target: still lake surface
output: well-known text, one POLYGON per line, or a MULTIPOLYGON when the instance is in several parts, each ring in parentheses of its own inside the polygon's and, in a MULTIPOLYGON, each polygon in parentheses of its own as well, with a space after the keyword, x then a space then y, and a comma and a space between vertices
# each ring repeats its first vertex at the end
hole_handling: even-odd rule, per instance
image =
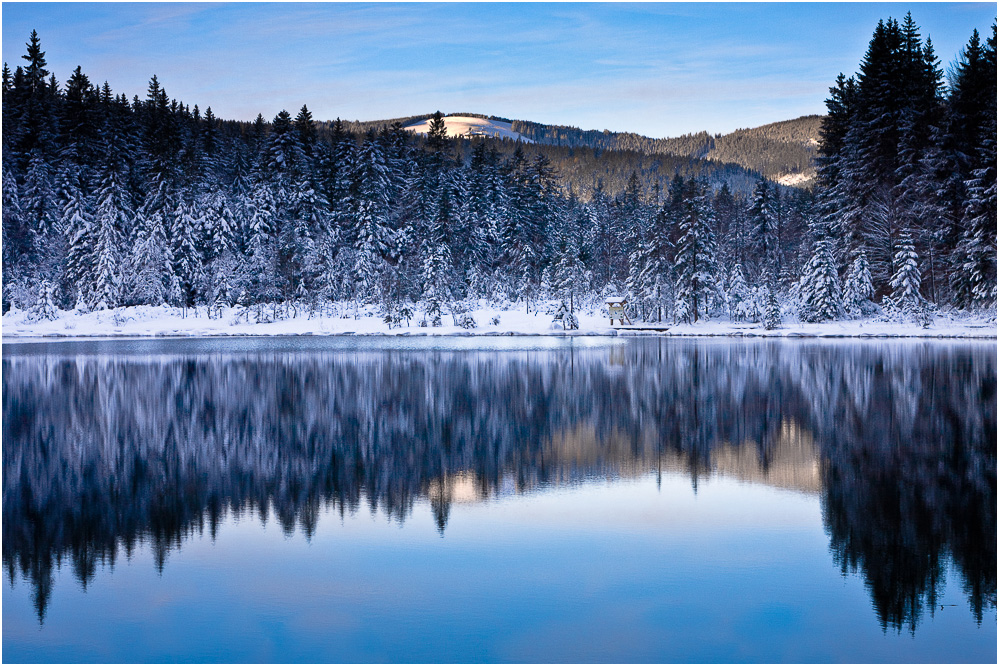
POLYGON ((24 343, 3 345, 3 656, 5 661, 174 662, 996 662, 996 343, 705 340, 585 338, 303 338, 24 343))

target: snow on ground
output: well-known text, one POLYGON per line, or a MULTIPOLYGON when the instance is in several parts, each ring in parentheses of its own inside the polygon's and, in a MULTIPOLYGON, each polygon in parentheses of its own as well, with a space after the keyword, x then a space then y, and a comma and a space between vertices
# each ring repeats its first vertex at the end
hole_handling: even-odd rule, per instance
POLYGON ((792 173, 790 174, 784 174, 777 177, 777 182, 786 186, 796 186, 808 182, 814 178, 814 174, 808 175, 801 173, 792 173))
POLYGON ((409 322, 390 329, 373 307, 358 309, 342 304, 312 318, 303 310, 271 323, 257 323, 253 312, 237 308, 225 308, 219 317, 209 317, 204 307, 184 310, 167 306, 140 306, 95 312, 61 311, 55 320, 38 320, 30 311, 11 311, 1 318, 3 340, 27 338, 148 337, 315 335, 609 335, 821 337, 834 338, 848 337, 973 338, 996 339, 997 322, 983 318, 939 315, 927 329, 916 323, 895 323, 866 320, 829 322, 818 324, 787 322, 777 329, 769 331, 759 324, 712 320, 692 324, 660 325, 667 330, 651 331, 648 324, 612 328, 600 310, 591 313, 577 312, 580 329, 567 332, 545 312, 526 312, 524 306, 512 311, 489 307, 483 304, 471 313, 476 327, 467 329, 455 325, 451 315, 444 315, 441 327, 420 326, 422 312, 409 322))
MULTIPOLYGON (((444 118, 448 135, 453 137, 457 136, 480 135, 498 138, 505 138, 513 140, 519 140, 526 143, 533 143, 533 141, 524 137, 513 130, 511 123, 502 121, 464 116, 449 116, 444 118)), ((423 134, 428 133, 431 118, 405 126, 404 129, 423 134)))

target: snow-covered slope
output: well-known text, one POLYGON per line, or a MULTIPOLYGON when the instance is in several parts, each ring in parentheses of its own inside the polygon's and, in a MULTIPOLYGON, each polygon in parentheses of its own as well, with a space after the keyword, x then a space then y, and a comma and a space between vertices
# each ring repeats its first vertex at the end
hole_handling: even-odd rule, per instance
MULTIPOLYGON (((486 136, 496 138, 505 138, 513 140, 520 140, 526 143, 534 143, 512 129, 512 123, 496 120, 465 116, 449 116, 444 118, 446 128, 449 136, 486 136)), ((423 134, 429 131, 430 118, 406 125, 405 129, 423 134)))

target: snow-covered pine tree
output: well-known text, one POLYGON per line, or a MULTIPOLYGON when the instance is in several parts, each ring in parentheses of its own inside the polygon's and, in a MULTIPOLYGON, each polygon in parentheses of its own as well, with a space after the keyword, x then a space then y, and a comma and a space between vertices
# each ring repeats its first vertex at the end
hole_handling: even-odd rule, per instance
POLYGON ((6 160, 3 172, 2 185, 3 204, 2 209, 2 217, 3 267, 5 271, 9 271, 13 266, 16 259, 20 256, 16 249, 18 244, 14 240, 22 235, 23 219, 20 203, 19 187, 13 170, 6 166, 6 160))
POLYGON ((744 276, 741 264, 737 263, 733 268, 730 277, 727 292, 727 299, 730 316, 733 321, 745 321, 749 320, 750 311, 748 307, 748 302, 751 298, 750 290, 744 276))
POLYGON ((193 304, 195 288, 202 266, 201 258, 196 243, 196 239, 200 225, 195 207, 185 199, 181 199, 178 204, 173 216, 172 241, 171 249, 173 262, 172 273, 178 277, 184 294, 185 306, 193 304))
POLYGON ((58 216, 55 206, 56 199, 53 178, 53 168, 49 161, 40 148, 30 152, 23 185, 20 194, 20 205, 23 216, 25 215, 36 238, 47 234, 56 223, 58 216))
POLYGON ((692 180, 687 185, 679 231, 681 235, 677 245, 675 261, 675 270, 677 277, 677 318, 682 321, 696 322, 703 315, 707 316, 711 298, 716 294, 717 269, 716 244, 713 229, 713 212, 709 196, 703 184, 692 180))
POLYGON ((359 300, 366 302, 376 302, 380 296, 379 291, 380 276, 387 267, 386 258, 394 252, 394 234, 389 224, 388 215, 390 204, 390 176, 384 152, 373 131, 367 135, 357 156, 356 167, 354 175, 353 218, 355 245, 357 252, 355 268, 356 295, 359 300))
POLYGON ((757 266, 756 275, 768 270, 776 276, 778 269, 778 213, 776 206, 774 185, 770 184, 766 179, 761 177, 755 186, 747 215, 751 238, 752 255, 757 266))
POLYGON ((437 214, 431 226, 424 253, 423 272, 423 295, 426 315, 432 326, 440 326, 444 308, 450 303, 451 255, 447 239, 451 210, 451 204, 447 188, 443 188, 437 207, 437 214))
POLYGON ((918 257, 914 247, 911 233, 906 229, 901 233, 894 258, 896 269, 890 283, 892 290, 892 298, 896 306, 904 312, 911 314, 918 312, 923 302, 923 298, 920 293, 921 277, 918 265, 918 257))
POLYGON ((995 307, 997 292, 997 187, 995 121, 993 116, 990 126, 984 133, 979 155, 982 166, 973 171, 973 178, 967 181, 968 199, 963 212, 963 227, 955 253, 955 261, 958 277, 955 281, 957 305, 984 309, 995 307))
POLYGON ((770 271, 765 271, 761 278, 763 284, 762 295, 764 299, 764 308, 763 317, 764 329, 771 330, 778 328, 781 323, 781 311, 777 293, 776 279, 770 271))
POLYGON ((822 235, 815 243, 812 256, 806 265, 800 283, 800 294, 802 302, 802 320, 812 322, 828 321, 835 318, 842 309, 840 280, 836 268, 830 239, 822 235))
POLYGON ((128 229, 131 214, 124 185, 118 169, 112 164, 105 168, 98 188, 96 208, 93 226, 94 232, 92 236, 93 247, 90 253, 93 263, 93 280, 90 286, 90 295, 89 302, 92 309, 104 309, 117 307, 119 298, 120 274, 121 229, 128 229))
POLYGON ((58 318, 58 309, 55 302, 55 285, 51 282, 47 280, 43 280, 38 289, 38 299, 32 311, 32 315, 35 319, 42 320, 54 320, 58 318))
POLYGON ((854 258, 849 267, 843 291, 843 304, 846 312, 853 316, 857 316, 863 313, 864 304, 870 303, 874 293, 870 271, 865 252, 861 248, 856 253, 854 258))
POLYGON ((82 291, 84 285, 90 282, 90 270, 92 266, 91 253, 93 248, 92 227, 92 216, 88 202, 79 189, 71 191, 62 209, 60 225, 68 240, 65 269, 66 283, 73 291, 69 302, 75 302, 82 291))
POLYGON ((651 218, 642 249, 642 265, 638 280, 642 295, 655 310, 656 321, 662 322, 664 305, 668 310, 672 291, 671 279, 672 273, 672 264, 670 255, 672 248, 670 242, 671 223, 667 207, 664 203, 651 218))

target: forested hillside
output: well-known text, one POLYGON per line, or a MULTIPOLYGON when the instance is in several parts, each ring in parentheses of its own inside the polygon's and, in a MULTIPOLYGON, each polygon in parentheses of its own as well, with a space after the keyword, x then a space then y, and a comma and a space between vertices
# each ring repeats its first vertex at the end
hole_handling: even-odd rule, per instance
MULTIPOLYGON (((398 123, 354 133, 346 123, 317 124, 306 107, 252 123, 219 120, 210 110, 171 99, 154 75, 144 99, 115 94, 107 82, 97 87, 78 67, 63 85, 49 72, 39 38, 32 33, 21 66, 3 69, 3 304, 54 318, 58 308, 105 309, 136 304, 251 308, 256 318, 281 316, 333 301, 378 305, 389 324, 417 311, 430 326, 484 298, 496 303, 564 300, 571 305, 579 294, 628 293, 638 318, 685 321, 724 316, 778 327, 783 316, 813 321, 873 314, 926 319, 935 307, 992 308, 995 302, 995 31, 984 44, 976 32, 960 55, 946 86, 936 57, 908 18, 879 23, 858 75, 836 80, 822 125, 819 184, 815 191, 787 190, 758 177, 753 184, 742 167, 648 152, 448 138, 439 114, 426 137, 415 137, 398 123)), ((778 124, 769 130, 777 140, 794 133, 778 124)))
MULTIPOLYGON (((529 155, 543 154, 560 176, 560 188, 588 202, 593 191, 598 189, 608 196, 618 196, 627 189, 632 173, 637 174, 640 186, 649 192, 657 186, 664 190, 674 174, 702 178, 715 189, 725 183, 732 191, 746 195, 751 193, 761 173, 737 161, 740 157, 738 150, 730 151, 735 159, 716 157, 707 160, 696 150, 687 149, 684 138, 657 141, 634 135, 635 141, 620 141, 592 138, 603 134, 574 130, 584 136, 584 140, 574 141, 553 140, 549 133, 535 133, 542 139, 535 141, 535 135, 524 135, 534 144, 508 140, 492 140, 489 146, 508 158, 519 148, 529 155)), ((343 121, 343 130, 359 136, 370 130, 398 124, 404 127, 433 116, 429 114, 376 121, 343 121)), ((443 115, 477 117, 513 123, 516 132, 528 127, 550 127, 479 114, 462 112, 443 115)), ((469 154, 473 147, 467 138, 452 139, 459 154, 469 154)), ((333 122, 316 122, 319 138, 328 137, 333 122)), ((779 150, 774 149, 775 160, 780 160, 779 150)), ((713 141, 708 135, 704 134, 706 140, 713 141)))
POLYGON ((738 165, 776 181, 781 175, 802 174, 804 178, 794 182, 799 185, 810 182, 815 176, 814 162, 822 118, 818 116, 805 116, 800 118, 713 136, 705 132, 670 138, 654 139, 636 134, 589 130, 585 131, 574 127, 546 125, 524 121, 513 121, 514 129, 533 141, 561 146, 586 147, 708 160, 738 165))

